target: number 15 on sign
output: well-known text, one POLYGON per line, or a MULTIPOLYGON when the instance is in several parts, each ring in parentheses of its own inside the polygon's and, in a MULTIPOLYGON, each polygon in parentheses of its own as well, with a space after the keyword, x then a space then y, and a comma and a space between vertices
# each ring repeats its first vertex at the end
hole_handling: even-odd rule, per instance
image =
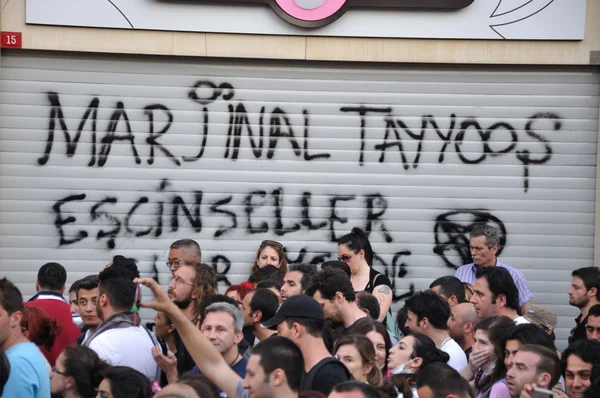
POLYGON ((1 32, 0 43, 0 48, 22 48, 22 32, 1 32))

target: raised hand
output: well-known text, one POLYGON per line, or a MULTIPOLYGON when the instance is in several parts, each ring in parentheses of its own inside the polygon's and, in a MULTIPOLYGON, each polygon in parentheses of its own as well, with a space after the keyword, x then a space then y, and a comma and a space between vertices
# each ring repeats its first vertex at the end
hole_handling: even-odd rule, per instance
POLYGON ((179 311, 178 307, 173 303, 166 293, 162 288, 154 279, 150 278, 136 278, 133 283, 140 283, 149 288, 152 292, 154 296, 153 300, 149 302, 140 302, 139 305, 140 307, 153 309, 157 311, 163 311, 170 315, 171 315, 175 312, 179 311))

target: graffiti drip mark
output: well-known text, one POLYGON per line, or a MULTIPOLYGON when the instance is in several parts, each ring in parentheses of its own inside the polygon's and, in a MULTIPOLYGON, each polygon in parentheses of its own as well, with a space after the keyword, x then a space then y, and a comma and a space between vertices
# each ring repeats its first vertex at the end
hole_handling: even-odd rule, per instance
POLYGON ((112 0, 107 0, 123 17, 131 27, 131 28, 135 28, 123 12, 114 4, 112 0))
POLYGON ((489 19, 493 22, 495 21, 499 23, 493 23, 489 25, 491 29, 503 39, 507 39, 494 28, 513 24, 525 20, 534 16, 541 12, 551 5, 555 0, 531 0, 521 6, 509 11, 499 14, 495 14, 498 9, 504 0, 499 0, 498 5, 489 19), (522 12, 517 13, 520 9, 522 12), (546 5, 542 5, 545 1, 546 5))
POLYGON ((506 227, 501 220, 484 210, 477 209, 475 210, 459 210, 447 212, 440 215, 436 218, 434 228, 434 236, 435 244, 433 252, 442 258, 446 266, 455 269, 464 264, 472 263, 472 259, 470 253, 470 244, 469 233, 475 225, 482 224, 489 224, 494 226, 500 230, 500 240, 498 250, 496 256, 500 255, 506 243, 507 235, 506 227), (459 263, 451 261, 451 256, 458 256, 459 263))

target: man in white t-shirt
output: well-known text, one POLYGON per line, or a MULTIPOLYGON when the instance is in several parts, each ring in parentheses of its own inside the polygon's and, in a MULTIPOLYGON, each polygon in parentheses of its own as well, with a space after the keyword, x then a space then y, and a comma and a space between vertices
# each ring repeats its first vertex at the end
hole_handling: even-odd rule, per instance
POLYGON ((144 327, 139 325, 139 316, 135 314, 135 309, 134 305, 136 292, 136 286, 132 280, 132 276, 125 268, 115 267, 110 267, 104 269, 99 275, 100 282, 99 287, 99 296, 97 300, 97 313, 102 322, 91 335, 84 341, 83 345, 87 346, 96 352, 101 359, 114 366, 126 366, 137 370, 148 377, 152 381, 158 377, 158 367, 152 355, 152 349, 157 343, 150 333, 144 327))
POLYGON ((447 322, 450 315, 450 308, 448 302, 433 292, 429 291, 427 292, 419 292, 406 300, 406 305, 408 312, 407 320, 405 325, 410 331, 419 332, 431 338, 439 349, 447 353, 450 357, 448 364, 459 372, 463 370, 467 365, 467 359, 465 353, 458 343, 451 338, 447 330, 447 322))
POLYGON ((518 290, 511 275, 506 269, 499 267, 483 267, 477 271, 474 287, 474 294, 471 298, 471 303, 474 305, 478 318, 483 319, 495 316, 504 316, 508 317, 514 321, 516 325, 530 323, 520 313, 518 290))

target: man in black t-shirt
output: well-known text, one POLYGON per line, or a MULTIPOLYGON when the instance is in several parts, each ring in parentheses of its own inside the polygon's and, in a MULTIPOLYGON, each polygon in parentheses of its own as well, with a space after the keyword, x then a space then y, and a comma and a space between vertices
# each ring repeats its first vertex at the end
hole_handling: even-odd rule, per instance
POLYGON ((300 391, 318 391, 326 395, 330 393, 333 387, 352 378, 346 367, 329 353, 323 341, 321 331, 325 322, 325 318, 323 310, 317 301, 305 295, 297 295, 289 298, 284 302, 275 316, 269 320, 263 323, 263 327, 277 330, 279 336, 285 337, 293 341, 300 349, 304 358, 306 375, 302 379, 300 391))
POLYGON ((310 287, 306 290, 306 294, 312 297, 320 304, 324 311, 325 317, 333 329, 338 329, 339 335, 334 337, 339 338, 341 334, 345 333, 357 320, 369 316, 359 308, 356 302, 355 292, 349 277, 341 271, 333 269, 328 269, 318 273, 314 278, 310 287))

